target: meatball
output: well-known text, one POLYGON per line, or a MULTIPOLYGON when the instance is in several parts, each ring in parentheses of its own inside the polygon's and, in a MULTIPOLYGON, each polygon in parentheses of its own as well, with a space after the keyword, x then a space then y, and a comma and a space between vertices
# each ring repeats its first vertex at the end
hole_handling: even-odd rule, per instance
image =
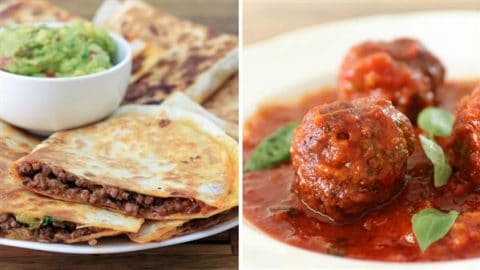
POLYGON ((453 130, 451 140, 451 144, 449 147, 449 157, 450 161, 463 177, 469 180, 476 185, 480 185, 480 100, 480 86, 473 91, 471 95, 463 98, 457 105, 456 112, 456 120, 453 126, 453 130))
POLYGON ((338 84, 341 99, 352 99, 365 96, 380 97, 391 100, 394 106, 409 117, 414 123, 419 112, 425 107, 435 105, 434 95, 437 88, 443 83, 445 70, 441 62, 418 41, 409 39, 398 39, 391 42, 365 42, 353 47, 346 55, 341 66, 338 78, 338 84))
POLYGON ((350 101, 339 101, 329 104, 317 106, 308 111, 295 131, 291 151, 292 164, 296 175, 296 179, 293 188, 301 201, 311 210, 336 222, 343 223, 361 216, 369 210, 388 201, 401 190, 405 183, 404 177, 408 158, 413 153, 415 137, 412 125, 408 118, 394 107, 389 100, 382 99, 376 100, 368 98, 363 98, 350 101))

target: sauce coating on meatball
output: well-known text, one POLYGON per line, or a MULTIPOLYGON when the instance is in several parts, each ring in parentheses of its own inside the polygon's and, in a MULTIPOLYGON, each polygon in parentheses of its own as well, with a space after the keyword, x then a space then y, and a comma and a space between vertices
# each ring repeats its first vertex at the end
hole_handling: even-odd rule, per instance
POLYGON ((303 203, 311 210, 336 222, 343 223, 361 216, 373 208, 385 203, 395 196, 405 184, 404 176, 408 158, 414 150, 414 130, 408 118, 391 105, 390 101, 383 99, 376 100, 368 98, 364 98, 351 101, 339 101, 329 104, 317 106, 308 111, 295 131, 291 151, 292 164, 296 174, 296 180, 293 188, 303 203))
POLYGON ((418 41, 410 39, 398 39, 391 42, 365 42, 353 47, 347 54, 344 59, 339 72, 338 83, 340 98, 345 99, 351 99, 369 96, 391 100, 394 106, 409 117, 414 123, 418 114, 423 108, 435 105, 435 91, 443 82, 445 74, 445 69, 439 60, 418 41))
POLYGON ((450 155, 449 156, 451 162, 457 170, 461 173, 464 178, 468 179, 478 186, 480 186, 480 86, 478 86, 472 93, 471 95, 463 97, 457 105, 455 115, 456 113, 456 120, 453 127, 452 146, 449 151, 450 155))

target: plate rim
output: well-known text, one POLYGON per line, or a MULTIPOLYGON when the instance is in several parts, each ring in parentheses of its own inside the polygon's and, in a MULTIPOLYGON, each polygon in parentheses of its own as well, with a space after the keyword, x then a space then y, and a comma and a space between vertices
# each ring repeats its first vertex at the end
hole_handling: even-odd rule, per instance
MULTIPOLYGON (((191 242, 212 236, 231 229, 237 227, 239 223, 239 216, 222 223, 218 224, 213 227, 188 234, 172 238, 159 242, 154 242, 143 244, 136 243, 128 240, 117 243, 113 243, 110 245, 102 246, 101 241, 98 245, 92 246, 84 243, 74 244, 50 243, 43 243, 39 242, 0 238, 0 245, 5 246, 33 250, 64 254, 88 255, 99 254, 119 254, 166 247, 191 242), (115 248, 114 244, 123 244, 115 248)), ((108 239, 114 241, 117 236, 109 238, 100 238, 100 241, 108 239)))

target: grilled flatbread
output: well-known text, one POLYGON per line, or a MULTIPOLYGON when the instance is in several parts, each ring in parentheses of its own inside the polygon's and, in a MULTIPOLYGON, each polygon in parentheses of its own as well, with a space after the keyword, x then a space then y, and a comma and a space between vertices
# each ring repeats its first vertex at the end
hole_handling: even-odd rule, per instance
POLYGON ((127 232, 137 232, 144 220, 128 217, 109 211, 96 208, 86 205, 59 201, 44 197, 23 189, 22 185, 11 177, 8 170, 15 160, 27 154, 40 141, 4 123, 0 121, 0 237, 47 242, 58 242, 71 243, 87 241, 92 244, 96 243, 96 239, 106 236, 116 235, 127 232))
POLYGON ((63 9, 55 6, 44 0, 13 0, 0 4, 0 27, 17 24, 30 23, 36 23, 60 21, 63 22, 74 20, 80 18, 63 9))
POLYGON ((230 136, 238 141, 238 132, 239 126, 235 123, 225 121, 219 118, 215 115, 208 111, 203 107, 197 103, 188 98, 185 94, 178 92, 169 96, 162 104, 163 105, 171 106, 192 112, 202 116, 213 122, 216 125, 223 130, 230 136))
POLYGON ((191 112, 166 105, 128 105, 122 107, 111 117, 103 122, 86 127, 54 134, 38 146, 28 155, 16 162, 13 171, 18 180, 23 182, 25 187, 35 192, 58 199, 88 204, 113 210, 124 214, 156 220, 206 218, 222 210, 238 205, 238 143, 206 118, 191 112), (65 193, 57 191, 69 187, 65 193), (44 169, 48 172, 45 177, 44 169))
POLYGON ((130 86, 125 99, 126 103, 143 103, 150 104, 159 103, 167 97, 170 93, 178 91, 185 93, 196 102, 200 103, 207 99, 224 81, 238 70, 237 38, 230 35, 217 34, 210 28, 174 17, 143 2, 134 0, 128 0, 121 4, 114 0, 108 0, 96 15, 96 22, 104 24, 106 28, 119 33, 129 40, 141 40, 154 45, 164 50, 164 55, 149 72, 130 86))
POLYGON ((232 219, 238 216, 238 208, 235 208, 228 210, 222 212, 208 218, 201 219, 185 220, 154 221, 148 221, 144 223, 138 233, 129 233, 128 236, 132 241, 139 243, 158 242, 166 240, 176 236, 179 236, 207 229, 232 219))
MULTIPOLYGON (((238 215, 238 208, 236 207, 232 209, 218 209, 217 213, 209 218, 186 220, 147 221, 142 226, 139 232, 137 233, 128 234, 128 237, 135 242, 142 243, 163 241, 176 236, 187 234, 212 227, 216 225, 232 219, 238 215)), ((229 135, 238 140, 238 125, 221 120, 188 98, 188 97, 181 93, 177 92, 168 97, 164 102, 163 105, 176 107, 196 113, 210 120, 229 134, 229 135)))
POLYGON ((216 91, 214 95, 209 98, 203 105, 206 109, 222 119, 235 123, 238 123, 238 119, 239 109, 238 105, 239 103, 238 98, 239 94, 238 87, 238 72, 228 80, 216 91))

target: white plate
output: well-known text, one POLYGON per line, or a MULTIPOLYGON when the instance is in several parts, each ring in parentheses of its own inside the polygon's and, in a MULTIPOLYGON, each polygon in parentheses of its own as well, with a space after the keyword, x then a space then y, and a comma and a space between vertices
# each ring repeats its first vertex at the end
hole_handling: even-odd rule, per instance
MULTIPOLYGON (((243 60, 244 117, 248 117, 257 109, 260 103, 286 97, 297 97, 307 91, 334 84, 338 67, 343 56, 353 44, 368 39, 390 39, 404 36, 417 38, 439 57, 446 67, 448 79, 480 78, 480 11, 473 12, 449 11, 447 12, 429 12, 379 16, 356 19, 321 25, 290 33, 246 48, 243 60)), ((308 251, 285 244, 271 238, 261 231, 243 221, 240 240, 242 244, 242 266, 248 269, 255 269, 271 267, 277 268, 304 269, 310 268, 323 269, 448 269, 480 265, 480 259, 434 263, 386 263, 340 258, 308 251)))
POLYGON ((126 236, 110 238, 100 238, 96 246, 90 246, 87 244, 77 244, 73 245, 40 243, 36 242, 15 240, 0 238, 0 245, 46 251, 62 253, 81 254, 102 254, 123 253, 163 247, 179 244, 196 240, 214 235, 233 228, 238 225, 238 218, 233 219, 208 229, 181 236, 157 243, 139 244, 134 243, 128 240, 126 236))

